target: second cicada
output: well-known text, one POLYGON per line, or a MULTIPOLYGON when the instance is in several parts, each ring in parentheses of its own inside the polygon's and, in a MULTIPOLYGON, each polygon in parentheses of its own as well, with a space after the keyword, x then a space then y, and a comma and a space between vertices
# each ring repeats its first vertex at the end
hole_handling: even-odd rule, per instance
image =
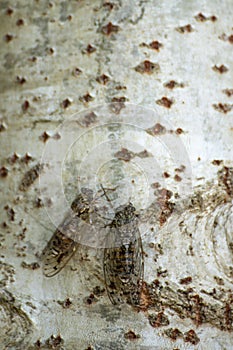
POLYGON ((93 205, 93 192, 88 189, 82 189, 81 193, 75 198, 71 205, 71 209, 63 221, 55 231, 52 237, 46 246, 42 253, 43 269, 44 275, 47 277, 51 277, 55 275, 61 271, 65 266, 71 258, 76 251, 80 243, 79 232, 79 226, 84 222, 90 221, 90 215, 93 205))
POLYGON ((136 210, 132 203, 117 207, 114 218, 108 226, 109 230, 106 241, 106 247, 104 251, 104 274, 106 287, 110 301, 114 304, 117 304, 125 302, 135 306, 140 306, 140 298, 142 290, 144 271, 144 264, 142 243, 138 226, 138 215, 136 214, 136 210))

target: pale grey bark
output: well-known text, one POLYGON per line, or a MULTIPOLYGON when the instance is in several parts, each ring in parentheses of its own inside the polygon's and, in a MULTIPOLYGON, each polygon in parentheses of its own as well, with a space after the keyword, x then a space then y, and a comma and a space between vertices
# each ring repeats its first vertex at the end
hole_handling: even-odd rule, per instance
POLYGON ((1 159, 0 167, 1 185, 1 210, 0 349, 217 349, 232 349, 233 311, 232 277, 233 273, 232 200, 233 196, 232 147, 233 76, 232 53, 232 1, 151 1, 23 1, 0 2, 1 18, 1 92, 0 125, 1 159), (123 172, 129 182, 122 190, 124 201, 132 200, 141 215, 140 229, 145 253, 145 284, 142 297, 143 303, 140 313, 129 305, 118 307, 111 305, 106 293, 102 266, 103 256, 102 242, 81 247, 63 270, 56 277, 49 279, 43 276, 41 254, 56 226, 68 210, 61 195, 63 189, 69 201, 73 200, 75 191, 82 185, 94 187, 96 179, 92 175, 97 173, 97 180, 112 186, 110 167, 112 156, 121 166, 117 171, 123 172), (125 124, 120 130, 112 122, 125 124), (128 339, 135 333, 138 337, 132 340, 128 339), (38 165, 42 159, 43 170, 38 165), (62 178, 59 172, 62 165, 62 178))

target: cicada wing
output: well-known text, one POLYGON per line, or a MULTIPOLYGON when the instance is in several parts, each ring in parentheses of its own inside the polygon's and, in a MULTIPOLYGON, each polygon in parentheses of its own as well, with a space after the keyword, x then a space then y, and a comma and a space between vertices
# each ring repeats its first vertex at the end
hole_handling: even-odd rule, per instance
POLYGON ((132 267, 132 272, 130 280, 130 287, 129 285, 130 293, 130 302, 132 305, 139 306, 140 304, 141 295, 143 283, 144 275, 144 256, 143 251, 142 242, 139 229, 137 229, 135 233, 134 249, 133 250, 132 263, 133 269, 132 267))
POLYGON ((71 258, 75 252, 79 244, 73 240, 65 235, 58 229, 57 229, 42 253, 43 268, 43 272, 46 277, 52 277, 61 271, 71 258))
POLYGON ((116 272, 114 259, 115 261, 116 250, 120 248, 105 248, 104 255, 104 272, 105 284, 108 296, 113 305, 119 304, 124 302, 123 298, 122 297, 121 286, 119 282, 118 276, 116 272))
POLYGON ((106 247, 104 251, 104 261, 103 265, 104 271, 105 284, 108 296, 112 304, 117 305, 115 304, 120 304, 124 302, 122 295, 122 287, 119 278, 119 268, 117 264, 117 257, 119 255, 121 248, 118 241, 116 245, 116 238, 118 235, 119 228, 111 228, 108 233, 106 241, 106 247))
POLYGON ((83 188, 81 193, 79 193, 72 203, 71 206, 71 210, 67 214, 62 222, 56 230, 52 237, 45 248, 42 254, 43 266, 43 271, 45 276, 50 277, 54 276, 61 271, 76 251, 80 241, 81 237, 80 233, 82 224, 84 222, 88 222, 90 218, 89 216, 91 203, 93 199, 93 193, 91 190, 83 188))
POLYGON ((114 242, 116 243, 115 237, 117 233, 120 233, 121 228, 113 229, 111 230, 107 240, 107 247, 104 252, 104 273, 106 288, 110 301, 114 304, 123 303, 125 299, 131 303, 129 304, 139 305, 140 301, 141 288, 144 272, 144 268, 142 244, 139 230, 137 226, 131 240, 128 244, 124 244, 114 247, 114 242))

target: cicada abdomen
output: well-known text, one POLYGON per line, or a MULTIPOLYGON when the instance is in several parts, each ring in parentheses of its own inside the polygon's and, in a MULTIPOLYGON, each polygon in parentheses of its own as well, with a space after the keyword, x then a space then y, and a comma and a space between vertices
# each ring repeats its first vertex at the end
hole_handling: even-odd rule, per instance
POLYGON ((140 298, 144 273, 144 264, 142 243, 138 226, 138 221, 134 206, 130 203, 127 205, 118 207, 114 218, 109 225, 109 233, 107 237, 106 247, 104 253, 104 272, 106 288, 110 301, 114 304, 122 303, 125 301, 135 306, 140 306, 140 298))
POLYGON ((56 230, 48 243, 42 253, 43 268, 43 272, 46 277, 51 277, 55 275, 61 271, 71 258, 76 251, 79 245, 77 238, 77 232, 79 228, 79 224, 81 220, 87 221, 89 217, 90 210, 90 206, 93 199, 92 191, 87 189, 82 189, 82 191, 75 199, 71 205, 72 212, 71 210, 56 230))

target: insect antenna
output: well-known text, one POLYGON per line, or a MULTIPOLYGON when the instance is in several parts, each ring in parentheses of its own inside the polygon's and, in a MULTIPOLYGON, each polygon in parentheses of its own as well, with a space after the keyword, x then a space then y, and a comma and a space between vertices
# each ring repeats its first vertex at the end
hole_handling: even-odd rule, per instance
POLYGON ((114 208, 109 197, 106 192, 109 191, 114 191, 119 187, 117 186, 114 188, 104 188, 102 184, 100 184, 101 190, 103 191, 103 195, 102 193, 101 197, 104 196, 105 196, 107 200, 110 204, 111 208, 114 209, 114 208))

